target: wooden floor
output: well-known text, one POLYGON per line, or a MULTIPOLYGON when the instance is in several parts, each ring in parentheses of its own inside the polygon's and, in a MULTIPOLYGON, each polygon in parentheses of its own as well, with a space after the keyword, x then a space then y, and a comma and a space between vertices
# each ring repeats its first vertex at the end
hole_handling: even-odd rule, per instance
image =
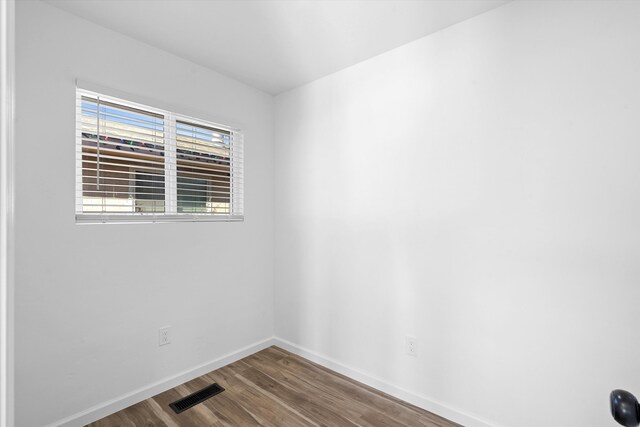
POLYGON ((89 425, 93 427, 134 426, 166 426, 170 427, 207 426, 271 426, 275 427, 294 426, 458 426, 456 424, 336 373, 277 347, 271 347, 139 403, 89 425), (216 381, 225 391, 179 414, 175 414, 167 405, 216 381))

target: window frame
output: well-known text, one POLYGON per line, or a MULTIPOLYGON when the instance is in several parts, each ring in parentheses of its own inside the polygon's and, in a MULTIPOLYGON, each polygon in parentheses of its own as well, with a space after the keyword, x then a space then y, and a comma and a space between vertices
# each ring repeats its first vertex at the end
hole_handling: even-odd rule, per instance
MULTIPOLYGON (((243 133, 240 129, 137 102, 96 91, 76 86, 76 108, 75 175, 76 179, 75 194, 75 224, 136 223, 197 222, 235 222, 244 221, 244 182, 243 133), (102 100, 163 117, 164 171, 164 182, 165 212, 128 212, 124 213, 106 212, 83 212, 84 185, 83 178, 83 150, 82 111, 83 96, 102 100), (229 213, 203 213, 178 213, 178 171, 179 163, 178 156, 179 142, 177 138, 177 128, 178 122, 198 127, 198 126, 229 134, 229 213)), ((132 169, 129 173, 134 175, 138 172, 132 169)), ((135 207, 135 197, 133 201, 135 207)))

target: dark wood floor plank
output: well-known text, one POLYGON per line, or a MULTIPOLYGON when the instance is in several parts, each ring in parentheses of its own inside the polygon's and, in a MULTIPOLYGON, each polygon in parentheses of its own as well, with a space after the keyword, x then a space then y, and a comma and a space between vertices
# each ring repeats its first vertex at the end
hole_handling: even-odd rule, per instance
POLYGON ((237 363, 215 371, 206 377, 213 379, 228 390, 232 390, 234 398, 238 400, 242 406, 256 418, 261 421, 261 425, 278 427, 283 426, 303 426, 316 427, 319 425, 307 418, 296 409, 278 397, 266 391, 256 387, 242 378, 245 368, 237 363))
POLYGON ((282 349, 277 349, 281 352, 288 353, 288 357, 280 358, 278 364, 287 368, 293 372, 300 373, 319 383, 323 383, 356 401, 366 404, 370 409, 381 412, 405 425, 444 426, 456 426, 457 424, 391 396, 349 378, 282 349))
POLYGON ((280 383, 267 375, 253 368, 247 368, 239 379, 246 382, 250 385, 257 387, 278 397, 291 406, 296 407, 301 414, 310 419, 317 420, 321 420, 321 425, 334 426, 344 426, 357 427, 357 424, 347 419, 332 407, 318 400, 316 396, 312 396, 304 394, 285 384, 280 383))
MULTIPOLYGON (((286 370, 269 358, 259 354, 255 354, 244 359, 243 362, 283 384, 287 385, 292 389, 307 396, 315 396, 319 404, 333 409, 349 420, 357 420, 364 411, 368 409, 358 405, 353 405, 354 401, 348 396, 342 395, 318 382, 310 381, 296 373, 286 370)), ((357 422, 364 427, 369 424, 357 422)))
POLYGON ((91 427, 226 427, 247 426, 282 427, 318 427, 322 426, 341 427, 382 427, 389 426, 454 427, 458 425, 351 379, 277 347, 271 347, 260 352, 216 370, 111 415, 89 425, 91 427), (179 414, 175 414, 168 404, 199 390, 215 382, 226 389, 225 391, 179 414))
POLYGON ((430 427, 437 427, 441 426, 439 418, 432 418, 420 412, 409 410, 402 406, 381 396, 379 392, 373 393, 351 380, 346 380, 334 375, 329 376, 312 364, 299 366, 292 363, 292 359, 297 361, 298 356, 287 356, 279 359, 279 363, 269 363, 268 357, 262 352, 243 359, 245 363, 254 365, 259 369, 266 370, 269 374, 277 376, 284 382, 291 382, 296 388, 309 389, 309 392, 331 397, 331 405, 350 415, 355 420, 360 420, 358 424, 369 425, 379 425, 378 421, 374 423, 367 421, 372 417, 362 418, 361 414, 369 414, 373 412, 380 412, 380 408, 384 407, 387 416, 395 421, 395 425, 410 425, 430 427))
POLYGON ((151 427, 155 426, 160 427, 175 427, 175 424, 168 424, 162 420, 147 399, 141 402, 91 424, 92 427, 151 427))
POLYGON ((211 374, 212 377, 217 378, 219 373, 227 375, 226 381, 233 381, 234 387, 240 391, 239 395, 245 405, 254 406, 254 410, 258 412, 259 408, 255 408, 257 402, 263 402, 263 409, 260 414, 262 416, 267 416, 269 412, 273 412, 271 421, 277 426, 282 425, 301 426, 318 427, 318 424, 305 416, 299 409, 288 404, 279 396, 273 394, 267 390, 258 387, 254 384, 246 380, 240 372, 244 372, 246 369, 240 366, 236 364, 224 368, 211 374))
MULTIPOLYGON (((255 417, 253 413, 245 408, 238 397, 238 394, 231 385, 229 381, 219 381, 211 379, 205 376, 203 376, 194 380, 189 383, 190 390, 193 392, 203 388, 212 383, 216 382, 223 387, 225 391, 205 401, 197 406, 204 406, 216 416, 224 425, 235 426, 243 425, 244 426, 255 426, 262 425, 260 419, 255 417)), ((191 411, 187 410, 185 413, 191 411)))

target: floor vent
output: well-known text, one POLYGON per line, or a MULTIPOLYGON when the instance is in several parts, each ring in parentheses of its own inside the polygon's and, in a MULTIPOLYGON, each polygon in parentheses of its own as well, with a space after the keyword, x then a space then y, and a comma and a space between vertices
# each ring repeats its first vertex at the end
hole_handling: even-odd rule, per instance
POLYGON ((224 391, 224 388, 215 383, 209 386, 208 386, 203 389, 183 398, 178 400, 174 402, 169 405, 174 411, 174 412, 178 414, 224 391))

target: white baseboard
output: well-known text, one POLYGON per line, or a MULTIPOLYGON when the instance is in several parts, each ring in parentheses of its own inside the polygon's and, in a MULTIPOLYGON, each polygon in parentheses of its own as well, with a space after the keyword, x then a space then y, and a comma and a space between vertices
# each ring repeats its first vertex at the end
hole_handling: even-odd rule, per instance
POLYGON ((274 338, 268 338, 193 368, 121 396, 94 406, 88 409, 53 423, 48 427, 70 427, 83 426, 144 400, 198 377, 209 372, 220 368, 271 346, 274 345, 274 338))
POLYGON ((238 350, 178 374, 92 407, 51 424, 47 427, 78 427, 91 423, 134 404, 149 398, 197 377, 227 365, 271 346, 276 345, 286 350, 369 386, 402 400, 467 427, 497 427, 496 425, 478 417, 419 394, 408 391, 368 374, 283 339, 275 337, 260 341, 238 350))
POLYGON ((388 394, 404 401, 467 427, 499 427, 494 424, 481 418, 422 395, 409 391, 391 384, 385 381, 348 366, 336 360, 321 355, 315 352, 283 339, 275 337, 274 344, 288 351, 355 380, 388 394))

